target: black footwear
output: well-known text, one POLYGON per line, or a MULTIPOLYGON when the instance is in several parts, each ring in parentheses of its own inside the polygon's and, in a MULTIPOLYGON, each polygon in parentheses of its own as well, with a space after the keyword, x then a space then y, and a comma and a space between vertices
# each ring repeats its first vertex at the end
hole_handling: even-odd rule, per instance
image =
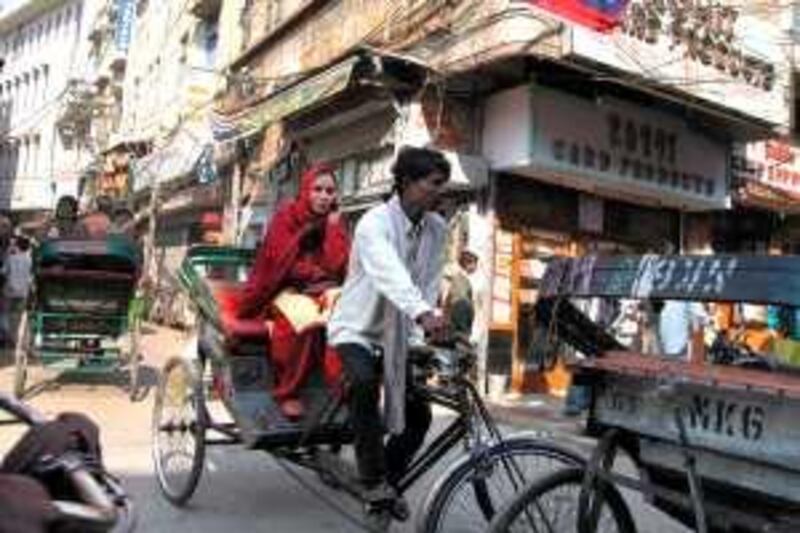
POLYGON ((369 503, 365 506, 364 521, 364 527, 371 533, 388 533, 391 524, 392 516, 388 509, 382 508, 372 508, 369 503))
POLYGON ((389 515, 399 521, 406 521, 410 516, 410 509, 407 503, 392 486, 386 483, 382 483, 370 489, 364 490, 363 497, 368 509, 380 509, 389 513, 389 515))

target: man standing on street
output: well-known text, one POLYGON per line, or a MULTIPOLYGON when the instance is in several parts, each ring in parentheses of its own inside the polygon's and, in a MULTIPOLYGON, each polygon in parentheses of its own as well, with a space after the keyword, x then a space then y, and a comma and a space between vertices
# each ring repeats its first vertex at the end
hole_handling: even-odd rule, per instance
POLYGON ((346 278, 341 296, 328 325, 328 339, 340 354, 349 386, 348 397, 351 420, 355 434, 355 450, 360 479, 364 486, 367 503, 366 516, 370 530, 383 530, 389 527, 391 511, 397 516, 404 507, 393 488, 422 444, 431 422, 430 404, 411 394, 407 386, 407 351, 410 343, 422 340, 422 332, 434 338, 441 338, 446 330, 445 321, 435 308, 440 287, 446 236, 446 222, 434 211, 450 174, 450 165, 441 153, 429 149, 404 147, 393 166, 394 194, 387 202, 368 211, 357 224, 346 278), (384 424, 379 411, 380 388, 383 376, 386 424, 391 436, 384 446, 384 424))
POLYGON ((15 343, 18 333, 19 321, 24 310, 31 282, 32 260, 30 254, 30 245, 28 239, 18 235, 9 250, 8 254, 2 268, 5 280, 4 294, 6 310, 8 317, 8 329, 11 340, 15 343))

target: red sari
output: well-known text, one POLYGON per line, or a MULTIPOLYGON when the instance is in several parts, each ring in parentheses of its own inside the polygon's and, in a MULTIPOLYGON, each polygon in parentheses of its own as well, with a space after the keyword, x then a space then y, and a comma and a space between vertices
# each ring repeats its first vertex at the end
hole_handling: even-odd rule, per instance
POLYGON ((289 321, 269 304, 283 290, 290 289, 317 298, 326 290, 341 285, 344 279, 349 255, 350 243, 346 228, 337 215, 320 216, 312 212, 310 205, 310 194, 318 174, 334 174, 331 167, 316 164, 303 174, 299 194, 295 200, 281 207, 271 220, 252 270, 248 278, 238 314, 240 318, 267 317, 274 321, 270 338, 269 355, 276 377, 273 395, 280 404, 296 398, 314 366, 324 359, 325 378, 332 385, 340 371, 338 359, 334 353, 328 353, 324 325, 296 332, 289 321))

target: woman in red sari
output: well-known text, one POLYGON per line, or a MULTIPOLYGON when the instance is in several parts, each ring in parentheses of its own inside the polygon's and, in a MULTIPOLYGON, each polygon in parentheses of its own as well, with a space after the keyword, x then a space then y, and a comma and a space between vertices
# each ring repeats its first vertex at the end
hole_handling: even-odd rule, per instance
POLYGON ((323 362, 328 383, 338 372, 338 358, 326 348, 324 312, 332 303, 332 290, 340 286, 345 277, 350 245, 345 226, 337 213, 337 191, 333 168, 323 164, 311 166, 302 176, 300 190, 296 199, 281 207, 272 218, 246 285, 238 314, 240 318, 266 317, 272 321, 269 352, 276 377, 273 395, 289 418, 301 416, 303 409, 298 394, 313 368, 323 362), (308 320, 308 308, 319 312, 318 320, 308 320))

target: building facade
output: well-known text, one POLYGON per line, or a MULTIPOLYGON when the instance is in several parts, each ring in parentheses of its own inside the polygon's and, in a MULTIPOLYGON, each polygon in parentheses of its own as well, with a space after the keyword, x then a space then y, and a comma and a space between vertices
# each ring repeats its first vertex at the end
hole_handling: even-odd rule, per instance
POLYGON ((231 84, 219 109, 231 129, 253 144, 245 173, 261 185, 262 222, 280 198, 292 194, 300 168, 308 161, 325 159, 338 165, 343 208, 354 218, 389 189, 389 164, 401 144, 431 144, 445 151, 453 164, 456 185, 451 208, 454 247, 466 244, 479 251, 486 281, 479 312, 484 329, 483 371, 509 375, 514 389, 563 391, 569 376, 534 349, 531 309, 545 263, 553 255, 663 251, 664 247, 691 252, 708 246, 714 238, 701 221, 734 206, 731 170, 733 143, 746 143, 789 132, 790 71, 786 43, 791 13, 771 2, 710 6, 636 1, 586 4, 585 9, 571 9, 576 2, 455 1, 377 2, 305 2, 289 0, 247 3, 242 17, 244 51, 231 65, 231 84))
POLYGON ((93 16, 93 2, 79 0, 51 1, 24 2, 0 18, 0 52, 5 60, 0 79, 0 209, 20 214, 33 213, 52 208, 59 196, 66 194, 76 195, 81 172, 85 167, 93 149, 89 129, 91 110, 72 105, 82 101, 86 92, 91 90, 85 83, 89 22, 93 16))

